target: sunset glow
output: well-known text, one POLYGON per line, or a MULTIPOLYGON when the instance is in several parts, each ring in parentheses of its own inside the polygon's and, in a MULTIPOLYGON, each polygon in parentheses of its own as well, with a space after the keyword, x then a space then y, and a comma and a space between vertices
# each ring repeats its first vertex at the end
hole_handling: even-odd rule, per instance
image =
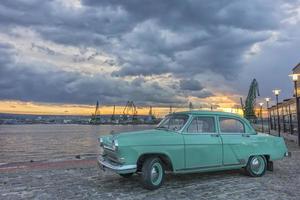
MULTIPOLYGON (((0 101, 0 113, 23 114, 46 115, 80 115, 89 116, 95 113, 95 105, 66 104, 57 104, 37 103, 33 102, 11 101, 0 101)), ((213 110, 218 111, 222 111, 235 113, 242 114, 242 112, 240 108, 233 106, 236 104, 232 103, 227 103, 227 108, 225 103, 221 104, 225 107, 214 107, 213 110)), ((158 117, 162 117, 169 113, 171 107, 164 107, 152 106, 152 114, 158 117)), ((113 114, 113 106, 100 106, 99 111, 100 109, 100 114, 113 114)), ((137 114, 142 115, 148 115, 150 107, 148 106, 142 107, 137 105, 137 114)), ((115 114, 123 114, 124 105, 117 105, 115 108, 115 114)), ((187 105, 187 107, 172 107, 173 112, 185 111, 189 109, 187 105)), ((212 108, 208 107, 202 107, 194 107, 195 110, 209 110, 212 108)))

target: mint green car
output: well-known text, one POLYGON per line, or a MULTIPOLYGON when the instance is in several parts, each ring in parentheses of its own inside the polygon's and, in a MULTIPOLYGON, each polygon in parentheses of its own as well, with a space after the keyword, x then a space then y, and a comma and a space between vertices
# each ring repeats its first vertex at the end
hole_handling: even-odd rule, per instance
POLYGON ((150 130, 122 133, 104 136, 99 138, 100 145, 102 148, 102 154, 98 159, 99 166, 103 169, 109 169, 127 178, 136 173, 141 174, 141 182, 144 187, 151 190, 159 188, 163 183, 166 171, 177 173, 186 173, 203 172, 224 170, 244 168, 248 175, 255 177, 263 176, 266 170, 273 170, 273 161, 280 159, 290 155, 283 138, 261 133, 257 133, 246 119, 234 114, 221 112, 199 111, 173 113, 165 117, 155 129, 150 130))

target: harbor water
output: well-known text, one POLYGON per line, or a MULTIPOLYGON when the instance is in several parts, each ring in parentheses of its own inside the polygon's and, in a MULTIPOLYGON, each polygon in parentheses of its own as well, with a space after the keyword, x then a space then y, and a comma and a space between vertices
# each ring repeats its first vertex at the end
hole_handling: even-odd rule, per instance
POLYGON ((99 148, 97 138, 102 135, 108 134, 112 131, 117 132, 123 132, 153 128, 153 125, 97 125, 99 126, 91 125, 75 125, 53 124, 46 125, 44 124, 37 124, 33 125, 0 125, 0 165, 6 163, 19 162, 46 161, 44 160, 51 161, 69 159, 74 159, 80 155, 80 158, 95 157, 99 151, 99 148))

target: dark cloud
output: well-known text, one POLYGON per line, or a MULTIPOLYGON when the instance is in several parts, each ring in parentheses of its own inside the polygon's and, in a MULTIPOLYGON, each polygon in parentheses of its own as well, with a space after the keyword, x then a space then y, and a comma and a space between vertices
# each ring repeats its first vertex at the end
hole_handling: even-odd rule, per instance
POLYGON ((201 98, 205 98, 214 96, 214 94, 210 91, 206 90, 202 90, 200 91, 194 91, 190 93, 191 95, 192 96, 197 97, 201 99, 201 98))
MULTIPOLYGON (((133 0, 122 1, 114 0, 82 0, 83 7, 78 9, 68 8, 57 1, 41 1, 35 0, 21 1, 1 0, 0 5, 0 31, 17 38, 24 33, 14 33, 14 29, 20 27, 26 27, 39 34, 42 38, 59 44, 75 46, 81 48, 93 47, 98 51, 89 56, 74 55, 73 62, 83 64, 103 52, 112 58, 106 60, 106 67, 117 66, 111 74, 96 74, 92 77, 73 72, 67 72, 57 69, 38 70, 31 66, 23 66, 14 62, 11 51, 14 47, 0 46, 1 80, 0 79, 1 98, 54 102, 91 103, 98 97, 108 104, 133 99, 146 104, 153 102, 158 103, 183 103, 182 89, 188 91, 188 95, 203 98, 213 95, 210 91, 202 86, 201 80, 196 80, 196 76, 208 73, 214 73, 230 81, 235 79, 243 69, 245 55, 254 44, 267 41, 271 38, 274 31, 278 30, 283 15, 282 8, 283 1, 279 0, 262 2, 258 0, 249 1, 227 0, 216 1, 206 0, 177 0, 173 1, 133 0), (145 81, 144 77, 148 77, 170 73, 176 79, 181 80, 178 86, 174 85, 170 87, 154 81, 145 81)), ((42 52, 49 55, 57 55, 57 50, 32 43, 32 50, 42 52)))
POLYGON ((33 42, 31 46, 32 51, 33 50, 36 50, 47 54, 50 55, 55 55, 56 53, 55 51, 49 48, 34 44, 33 42))
POLYGON ((101 74, 96 74, 92 76, 84 75, 79 73, 54 70, 39 70, 31 66, 23 65, 19 63, 13 63, 12 54, 7 49, 12 48, 7 45, 0 44, 0 51, 1 55, 0 66, 0 86, 1 90, 0 95, 0 99, 16 99, 26 101, 53 102, 62 103, 77 103, 90 104, 94 103, 96 99, 100 99, 101 103, 108 104, 123 104, 128 100, 135 100, 136 104, 149 105, 154 103, 157 105, 174 104, 180 104, 185 103, 185 98, 176 95, 175 91, 163 87, 156 83, 148 83, 142 78, 138 78, 132 81, 128 81, 120 79, 108 77, 101 74))
POLYGON ((200 1, 198 0, 189 0, 185 1, 177 0, 171 2, 167 1, 160 1, 146 0, 142 1, 136 0, 121 1, 115 0, 104 0, 100 1, 94 0, 85 0, 82 1, 85 5, 102 7, 103 6, 110 6, 121 7, 136 18, 142 21, 146 20, 150 18, 157 19, 165 26, 175 29, 181 29, 180 26, 195 26, 199 27, 215 25, 233 26, 245 29, 263 30, 267 29, 274 28, 278 25, 277 19, 279 9, 278 5, 281 1, 276 0, 274 1, 269 1, 262 4, 259 0, 248 1, 228 0, 215 1, 205 0, 200 1))
POLYGON ((8 63, 13 62, 12 58, 11 57, 12 52, 13 54, 12 50, 12 46, 8 44, 2 43, 0 43, 0 70, 2 65, 3 66, 7 64, 8 63))
POLYGON ((191 79, 187 80, 180 80, 180 88, 183 90, 190 90, 195 91, 204 89, 203 88, 203 87, 199 81, 191 79))
POLYGON ((184 79, 179 81, 179 88, 177 88, 177 91, 183 95, 187 96, 191 96, 196 97, 202 99, 200 98, 205 98, 209 97, 214 96, 214 94, 203 86, 200 82, 200 81, 193 79, 184 79))
POLYGON ((239 72, 242 68, 243 62, 243 56, 248 49, 255 43, 267 40, 272 35, 268 31, 276 29, 279 23, 278 19, 281 13, 278 6, 279 1, 273 2, 272 5, 265 6, 257 1, 239 2, 241 1, 181 1, 169 2, 161 1, 154 3, 151 1, 111 1, 100 1, 85 1, 88 6, 119 6, 128 12, 130 18, 140 20, 138 24, 134 27, 132 31, 120 36, 120 42, 122 47, 118 51, 114 51, 114 55, 118 55, 119 62, 123 68, 113 74, 123 76, 150 75, 165 73, 173 73, 179 76, 189 76, 209 71, 223 75, 226 79, 233 79, 239 72), (125 53, 130 48, 130 55, 125 53))
POLYGON ((122 1, 99 1, 93 0, 81 1, 86 6, 81 11, 66 10, 61 5, 54 1, 39 2, 35 1, 22 1, 15 3, 3 0, 0 7, 3 11, 0 22, 6 25, 30 26, 44 37, 59 43, 86 46, 94 46, 114 55, 122 68, 112 75, 125 76, 148 75, 167 73, 175 73, 182 76, 200 73, 209 70, 223 75, 227 78, 232 78, 241 68, 242 61, 241 57, 249 47, 253 44, 267 39, 271 35, 263 31, 273 30, 278 26, 280 14, 279 5, 280 1, 271 1, 263 4, 259 1, 183 1, 179 0, 170 2, 166 1, 140 1, 136 0, 122 1))

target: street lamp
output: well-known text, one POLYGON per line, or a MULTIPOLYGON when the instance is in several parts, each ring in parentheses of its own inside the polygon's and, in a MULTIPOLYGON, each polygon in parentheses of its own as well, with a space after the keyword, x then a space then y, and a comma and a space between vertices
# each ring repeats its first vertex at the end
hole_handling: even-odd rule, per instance
POLYGON ((282 90, 276 89, 274 90, 273 91, 274 95, 275 93, 276 99, 276 104, 277 116, 278 130, 278 135, 280 138, 280 123, 279 114, 278 101, 278 97, 281 91, 282 90))
POLYGON ((265 98, 266 104, 267 102, 267 106, 268 120, 268 132, 270 135, 270 123, 271 125, 270 119, 269 106, 269 104, 270 98, 265 98))
POLYGON ((289 76, 292 76, 292 80, 294 81, 294 92, 296 103, 297 124, 298 138, 298 144, 300 147, 300 135, 299 131, 300 123, 300 119, 299 104, 299 100, 297 91, 298 87, 297 89, 298 75, 300 74, 293 74, 289 76))
POLYGON ((262 132, 264 132, 263 119, 262 112, 263 104, 265 104, 261 102, 260 104, 259 102, 260 107, 260 111, 261 123, 261 128, 262 132))

